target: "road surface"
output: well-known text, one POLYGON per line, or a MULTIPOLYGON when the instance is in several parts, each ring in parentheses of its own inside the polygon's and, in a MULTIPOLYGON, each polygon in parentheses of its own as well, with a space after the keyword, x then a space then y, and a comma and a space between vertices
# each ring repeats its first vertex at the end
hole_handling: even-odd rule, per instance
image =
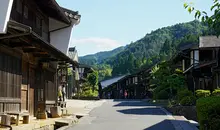
POLYGON ((78 124, 67 129, 68 130, 175 130, 169 118, 164 111, 159 108, 160 107, 153 106, 145 102, 137 101, 123 101, 107 100, 102 106, 95 109, 90 112, 89 116, 83 117, 78 124))

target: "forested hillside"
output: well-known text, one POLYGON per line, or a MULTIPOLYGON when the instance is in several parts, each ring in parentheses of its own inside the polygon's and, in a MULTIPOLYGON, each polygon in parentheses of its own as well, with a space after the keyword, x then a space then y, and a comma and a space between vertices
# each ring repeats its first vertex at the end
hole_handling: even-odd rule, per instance
POLYGON ((116 55, 124 50, 125 47, 119 47, 111 51, 107 51, 99 52, 95 54, 87 55, 79 58, 80 63, 91 65, 95 65, 103 63, 103 59, 104 60, 111 57, 116 55))
POLYGON ((88 55, 81 57, 79 57, 79 59, 80 63, 81 63, 93 66, 94 68, 98 70, 99 74, 99 80, 104 80, 102 79, 110 78, 112 75, 112 67, 109 65, 104 63, 105 60, 110 58, 114 56, 123 51, 126 47, 119 47, 115 49, 110 51, 105 51, 94 54, 88 55))
MULTIPOLYGON (((178 52, 178 47, 180 44, 184 44, 190 42, 197 42, 198 44, 198 37, 201 35, 205 35, 209 34, 209 32, 208 27, 204 25, 198 21, 192 21, 192 22, 177 24, 172 26, 166 27, 153 31, 150 33, 145 35, 144 37, 137 41, 130 44, 125 48, 121 51, 115 55, 108 58, 104 58, 101 60, 97 60, 96 63, 99 63, 97 67, 101 66, 102 68, 100 70, 104 71, 107 65, 107 69, 111 69, 112 73, 107 76, 115 76, 121 74, 133 73, 134 72, 143 67, 146 67, 156 62, 170 58, 177 50, 178 52)), ((104 77, 101 79, 104 79, 106 74, 102 74, 104 77)), ((93 66, 95 64, 90 64, 89 62, 86 62, 93 66)), ((86 63, 85 61, 82 63, 86 63)))

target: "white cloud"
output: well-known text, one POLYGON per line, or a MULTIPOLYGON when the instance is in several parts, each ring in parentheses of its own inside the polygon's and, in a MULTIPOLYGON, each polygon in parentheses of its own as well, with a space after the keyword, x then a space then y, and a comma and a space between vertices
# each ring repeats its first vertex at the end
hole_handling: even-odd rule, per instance
POLYGON ((118 42, 118 41, 106 38, 92 37, 88 38, 78 39, 72 39, 72 44, 78 46, 76 45, 83 44, 92 44, 101 49, 105 49, 118 47, 122 45, 118 42))
POLYGON ((71 44, 71 46, 76 46, 76 47, 79 52, 79 53, 84 54, 82 55, 94 53, 102 51, 106 51, 114 49, 120 46, 121 46, 123 45, 119 42, 115 40, 107 38, 93 37, 87 37, 89 38, 75 39, 73 37, 71 44))

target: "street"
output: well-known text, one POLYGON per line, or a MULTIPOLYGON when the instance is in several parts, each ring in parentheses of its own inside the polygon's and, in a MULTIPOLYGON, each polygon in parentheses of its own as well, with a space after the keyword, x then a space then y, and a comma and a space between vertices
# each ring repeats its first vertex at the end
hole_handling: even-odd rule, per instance
POLYGON ((102 106, 95 109, 90 112, 89 116, 83 117, 78 124, 67 129, 68 130, 175 130, 169 118, 164 111, 159 108, 160 107, 153 106, 145 102, 137 101, 127 101, 107 100, 102 106))

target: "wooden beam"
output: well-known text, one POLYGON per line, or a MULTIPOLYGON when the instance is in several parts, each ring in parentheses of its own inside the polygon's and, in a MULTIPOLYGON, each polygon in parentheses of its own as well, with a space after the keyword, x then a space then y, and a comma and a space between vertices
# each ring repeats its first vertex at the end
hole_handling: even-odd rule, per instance
POLYGON ((19 98, 3 97, 0 97, 0 103, 21 103, 21 99, 19 98))
POLYGON ((50 55, 46 52, 36 52, 32 54, 34 55, 32 56, 37 57, 50 57, 50 55))
POLYGON ((23 52, 28 53, 42 52, 44 52, 40 49, 35 47, 24 47, 22 48, 23 52))
POLYGON ((59 60, 55 58, 49 57, 48 58, 44 57, 45 58, 41 58, 40 57, 39 62, 46 62, 55 61, 59 61, 59 60))

